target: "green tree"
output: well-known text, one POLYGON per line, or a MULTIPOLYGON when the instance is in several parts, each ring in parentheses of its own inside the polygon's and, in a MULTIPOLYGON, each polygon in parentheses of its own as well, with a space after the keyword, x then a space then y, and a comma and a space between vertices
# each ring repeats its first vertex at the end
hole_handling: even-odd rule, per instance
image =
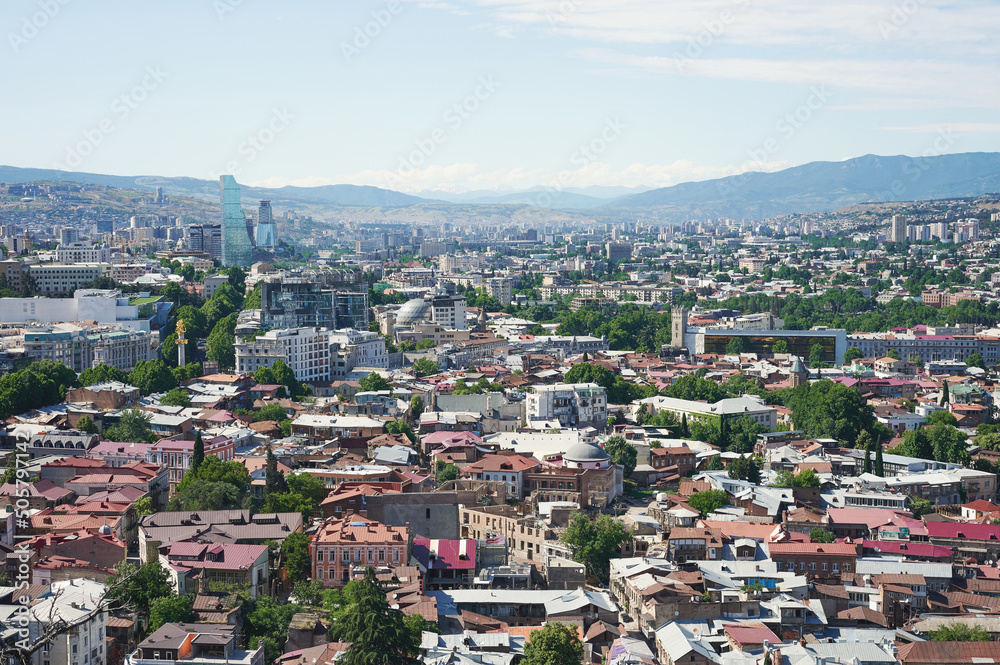
POLYGON ((99 430, 97 426, 89 416, 83 416, 78 420, 75 428, 80 431, 90 434, 98 434, 99 430))
POLYGON ((299 494, 311 502, 318 508, 320 503, 328 496, 328 490, 323 480, 306 472, 301 472, 288 475, 286 481, 290 492, 299 494))
POLYGON ((993 640, 992 636, 989 631, 977 624, 970 625, 966 623, 955 623, 942 626, 939 630, 930 632, 932 641, 961 642, 984 642, 993 640))
POLYGON ((816 543, 832 543, 835 538, 834 534, 822 528, 815 528, 810 531, 810 541, 816 543))
POLYGON ((351 588, 351 603, 332 625, 330 632, 333 640, 352 643, 349 649, 338 661, 346 665, 414 665, 418 664, 416 644, 406 626, 403 613, 389 605, 384 588, 376 577, 373 568, 367 567, 363 581, 351 588))
POLYGON ((226 316, 217 323, 208 337, 206 354, 209 359, 218 362, 220 369, 232 369, 235 365, 235 329, 237 322, 237 315, 233 313, 226 316))
POLYGON ((578 636, 576 628, 557 622, 545 626, 539 630, 532 632, 524 649, 523 665, 579 665, 583 658, 584 647, 578 636))
POLYGON ((858 347, 852 346, 847 349, 844 354, 844 365, 852 364, 854 360, 859 359, 863 357, 863 353, 858 347))
POLYGON ((302 577, 293 577, 290 579, 297 579, 294 585, 292 594, 296 600, 298 604, 308 607, 322 607, 324 600, 324 587, 322 582, 318 580, 310 581, 304 579, 305 575, 302 577))
POLYGON ((278 599, 267 596, 263 596, 245 604, 245 608, 252 608, 245 614, 244 625, 244 633, 247 643, 251 648, 264 647, 264 663, 273 663, 282 653, 287 634, 288 627, 294 615, 302 611, 302 606, 295 604, 283 603, 278 599))
POLYGON ((745 454, 753 451, 759 435, 768 431, 767 426, 759 423, 748 416, 742 416, 734 421, 729 428, 727 435, 728 437, 729 449, 740 454, 745 454))
POLYGON ((139 566, 123 561, 115 565, 114 572, 107 580, 108 588, 107 595, 109 599, 117 601, 119 606, 128 608, 144 619, 149 619, 151 606, 154 600, 174 595, 167 571, 163 569, 158 560, 154 560, 139 566))
POLYGON ((193 597, 189 595, 169 595, 153 599, 150 604, 150 617, 149 632, 154 632, 166 623, 188 622, 193 619, 193 597))
POLYGON ((883 447, 881 441, 880 441, 875 444, 876 449, 875 452, 875 458, 873 470, 874 475, 881 477, 885 476, 883 457, 883 447))
POLYGON ((673 382, 667 390, 667 396, 675 398, 696 401, 705 401, 709 403, 715 403, 725 397, 725 392, 716 382, 705 378, 699 372, 682 376, 673 382))
POLYGON ((901 358, 897 349, 890 349, 887 353, 887 357, 891 358, 895 360, 899 360, 901 358))
POLYGON ((167 406, 177 406, 186 408, 191 406, 190 398, 187 393, 187 392, 180 388, 175 388, 164 395, 159 401, 160 405, 167 406))
POLYGON ((436 374, 439 370, 438 363, 428 358, 419 358, 413 363, 412 368, 415 376, 422 377, 436 374))
POLYGON ((454 463, 445 463, 438 461, 436 469, 436 477, 437 485, 439 486, 447 482, 457 479, 459 475, 459 469, 454 463))
POLYGON ((265 487, 264 492, 265 499, 269 494, 279 494, 288 492, 288 485, 284 475, 279 471, 277 458, 272 451, 269 444, 266 451, 265 487))
POLYGON ((401 420, 394 420, 385 424, 385 432, 392 434, 403 434, 408 438, 411 443, 416 443, 417 437, 408 423, 401 420))
POLYGON ((254 422, 273 421, 280 422, 288 418, 285 408, 279 403, 272 402, 267 404, 253 414, 253 418, 254 422))
POLYGON ((865 458, 863 470, 864 473, 871 473, 873 469, 873 462, 872 458, 874 443, 873 438, 868 430, 862 430, 859 434, 854 445, 855 449, 863 449, 865 452, 865 458))
POLYGON ((978 351, 974 351, 968 355, 965 361, 968 367, 975 367, 980 368, 986 370, 986 364, 984 358, 978 351))
POLYGON ((392 387, 386 379, 380 374, 376 372, 372 372, 366 376, 361 378, 359 382, 359 391, 364 392, 370 392, 391 391, 392 387))
POLYGON ((151 497, 147 495, 140 498, 133 503, 137 515, 141 516, 154 514, 156 512, 153 506, 151 497))
POLYGON ((787 354, 789 351, 787 341, 784 339, 777 339, 771 346, 771 354, 787 354))
POLYGON ((309 550, 310 542, 309 536, 299 532, 293 532, 284 539, 281 546, 281 553, 284 567, 288 572, 290 579, 304 579, 311 574, 311 559, 309 550))
POLYGON ((104 364, 100 364, 95 367, 86 368, 79 376, 79 381, 82 386, 88 386, 109 381, 115 381, 123 383, 129 383, 129 376, 123 371, 115 367, 104 364))
POLYGON ((946 410, 935 410, 926 416, 926 426, 931 427, 941 424, 949 425, 958 427, 958 419, 950 412, 946 410))
POLYGON ((637 451, 635 447, 629 443, 621 436, 612 436, 605 442, 604 449, 614 463, 623 469, 625 477, 630 477, 635 468, 637 461, 637 451))
POLYGON ((725 350, 727 355, 739 355, 746 352, 746 340, 741 336, 735 336, 730 339, 725 350))
POLYGON ((157 437, 153 432, 150 425, 152 414, 138 409, 127 409, 121 413, 118 423, 110 427, 105 431, 104 438, 111 441, 122 442, 149 443, 155 441, 157 437))
POLYGON ((796 429, 803 430, 810 438, 831 438, 846 442, 855 442, 862 429, 872 429, 875 423, 874 412, 858 391, 845 385, 828 380, 822 380, 803 384, 787 393, 784 405, 792 409, 792 419, 796 429))
POLYGON ((577 512, 560 539, 573 550, 574 560, 585 565, 588 576, 605 583, 609 580, 610 570, 610 559, 619 557, 619 549, 632 535, 630 530, 621 522, 610 515, 605 514, 593 519, 582 513, 577 512))
POLYGON ((722 507, 729 505, 729 498, 727 493, 723 490, 713 489, 694 493, 688 498, 687 504, 693 509, 696 510, 703 516, 709 515, 722 507))
POLYGON ((186 331, 185 338, 191 340, 200 339, 205 338, 210 330, 207 317, 200 309, 187 305, 177 310, 175 317, 177 321, 184 321, 186 331))
POLYGON ((143 395, 168 392, 177 387, 177 381, 169 366, 161 360, 148 360, 137 363, 128 377, 127 383, 137 387, 143 395))
POLYGON ((758 486, 761 481, 760 468, 752 457, 742 456, 731 461, 728 467, 728 475, 731 479, 748 481, 758 486))
POLYGON ((200 430, 197 430, 193 444, 193 451, 192 458, 188 472, 196 476, 200 467, 205 459, 205 455, 203 438, 200 430))
POLYGON ((823 366, 825 358, 825 351, 822 344, 817 343, 810 346, 810 359, 809 361, 810 367, 819 368, 823 366))
POLYGON ((715 454, 709 458, 709 462, 707 468, 709 470, 723 470, 724 468, 721 455, 715 454))
POLYGON ((425 406, 422 398, 418 395, 412 395, 410 402, 410 406, 411 416, 414 422, 419 422, 420 417, 424 411, 425 406))

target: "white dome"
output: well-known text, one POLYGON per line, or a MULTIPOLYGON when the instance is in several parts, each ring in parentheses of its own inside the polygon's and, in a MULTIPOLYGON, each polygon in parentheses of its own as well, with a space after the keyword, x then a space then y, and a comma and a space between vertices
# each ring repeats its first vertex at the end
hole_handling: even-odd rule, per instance
POLYGON ((571 444, 563 458, 572 462, 585 463, 602 462, 611 458, 606 451, 596 444, 580 443, 571 444))
POLYGON ((430 310, 430 304, 426 301, 419 298, 408 300, 397 312, 396 315, 396 325, 401 326, 410 326, 423 321, 428 317, 430 310))

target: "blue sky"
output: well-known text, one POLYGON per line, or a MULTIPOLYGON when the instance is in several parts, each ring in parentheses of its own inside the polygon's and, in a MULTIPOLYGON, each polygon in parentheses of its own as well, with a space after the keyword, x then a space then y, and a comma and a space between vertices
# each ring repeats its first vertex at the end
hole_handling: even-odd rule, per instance
POLYGON ((1000 150, 999 4, 986 2, 760 0, 533 0, 366 1, 174 0, 157 3, 115 0, 6 0, 0 10, 4 32, 0 61, 6 74, 0 164, 121 174, 211 177, 232 171, 241 183, 274 185, 368 184, 408 191, 524 188, 561 182, 565 186, 661 186, 752 170, 774 170, 815 160, 840 160, 868 153, 911 155, 1000 150))

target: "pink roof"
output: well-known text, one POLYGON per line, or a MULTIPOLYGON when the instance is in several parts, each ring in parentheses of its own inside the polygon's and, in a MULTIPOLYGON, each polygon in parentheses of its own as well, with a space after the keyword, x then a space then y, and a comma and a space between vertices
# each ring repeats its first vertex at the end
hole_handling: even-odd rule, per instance
POLYGON ((825 555, 854 556, 857 552, 855 545, 843 543, 813 543, 772 543, 768 545, 768 550, 772 558, 775 554, 796 555, 822 554, 825 555))
POLYGON ((739 644, 762 644, 766 641, 772 644, 777 644, 781 642, 780 638, 773 633, 770 629, 764 626, 754 626, 734 624, 725 624, 724 629, 726 634, 739 644))
POLYGON ((212 568, 228 570, 245 569, 250 568, 268 548, 264 545, 226 544, 209 544, 180 542, 170 543, 166 557, 173 567, 180 569, 185 568, 193 569, 212 568), (203 556, 210 551, 221 555, 218 560, 212 561, 203 556), (174 557, 198 557, 197 561, 172 560, 174 557))
POLYGON ((865 550, 871 550, 880 554, 891 554, 915 557, 946 558, 953 555, 954 551, 949 547, 933 545, 926 543, 882 541, 863 540, 863 546, 865 550))
POLYGON ((448 569, 475 570, 476 541, 472 539, 456 540, 432 540, 418 535, 413 541, 412 553, 414 557, 429 569, 448 569), (433 559, 429 557, 432 552, 436 555, 433 559))
POLYGON ((929 538, 961 538, 971 540, 1000 541, 1000 525, 987 525, 963 523, 936 522, 932 521, 925 523, 929 538))
POLYGON ((203 420, 210 422, 226 422, 231 421, 237 419, 232 413, 222 410, 203 420))
POLYGON ((831 524, 864 524, 869 528, 873 528, 894 523, 892 519, 900 513, 894 510, 881 508, 829 508, 828 513, 831 524))
POLYGON ((482 443, 483 439, 477 435, 471 432, 461 432, 439 431, 426 434, 422 438, 423 443, 431 445, 447 443, 462 443, 466 442, 477 443, 482 443))

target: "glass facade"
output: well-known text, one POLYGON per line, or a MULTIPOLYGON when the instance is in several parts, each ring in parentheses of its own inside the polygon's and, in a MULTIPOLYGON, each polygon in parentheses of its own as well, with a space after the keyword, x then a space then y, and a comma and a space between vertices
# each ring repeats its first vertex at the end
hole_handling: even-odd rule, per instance
POLYGON ((220 179, 220 191, 223 216, 222 229, 222 264, 227 267, 235 266, 246 267, 250 266, 252 262, 252 245, 247 229, 247 221, 242 209, 239 185, 231 175, 222 175, 220 179))
MULTIPOLYGON (((784 340, 787 345, 787 353, 809 360, 813 345, 818 344, 822 346, 824 351, 824 362, 833 363, 837 361, 836 336, 800 335, 789 334, 780 336, 764 335, 742 335, 738 336, 745 341, 744 353, 772 353, 772 347, 779 340, 784 340)), ((704 352, 725 355, 729 342, 736 336, 732 335, 713 335, 706 332, 704 340, 704 352)))

